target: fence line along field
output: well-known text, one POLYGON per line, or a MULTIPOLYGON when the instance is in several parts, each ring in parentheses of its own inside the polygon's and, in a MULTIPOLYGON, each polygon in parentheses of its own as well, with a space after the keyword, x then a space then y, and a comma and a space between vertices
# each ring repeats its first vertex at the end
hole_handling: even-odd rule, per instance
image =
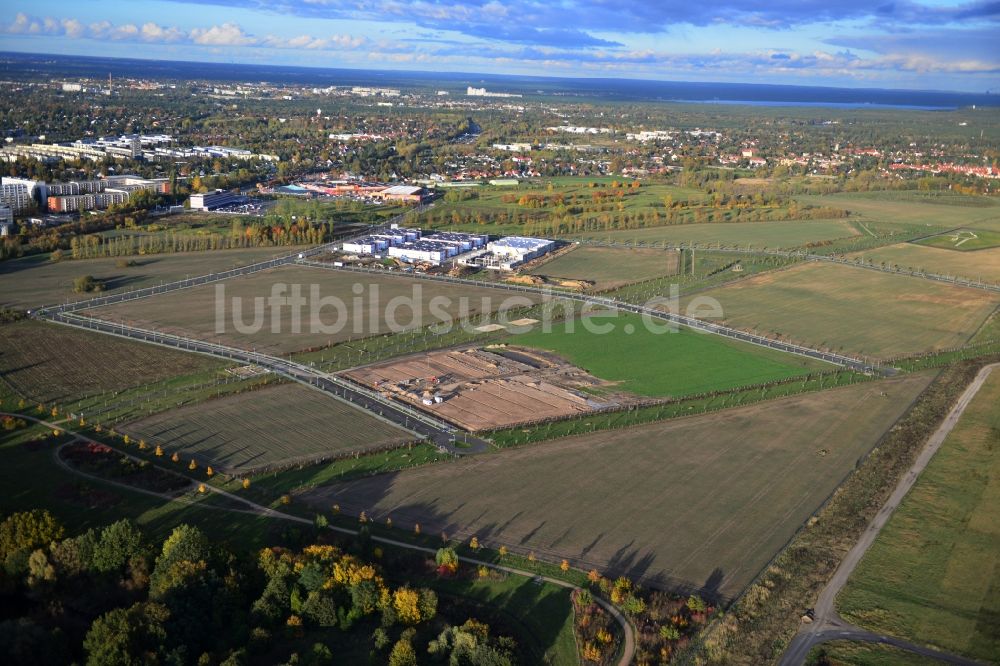
POLYGON ((6 307, 30 308, 92 298, 94 293, 78 293, 74 291, 74 280, 88 274, 103 285, 103 293, 116 293, 124 290, 141 288, 213 272, 226 270, 291 253, 295 248, 260 248, 167 254, 114 258, 50 261, 47 255, 35 255, 19 259, 0 262, 0 304, 6 307))
POLYGON ((1000 232, 979 229, 961 228, 920 239, 914 242, 921 245, 965 252, 969 252, 993 248, 1000 246, 1000 232))
POLYGON ((629 283, 652 278, 676 274, 680 266, 680 253, 675 251, 648 249, 620 249, 582 246, 543 264, 532 270, 530 274, 547 277, 592 282, 595 290, 613 289, 629 283))
POLYGON ((924 373, 783 399, 750 407, 616 431, 595 433, 438 465, 305 490, 302 498, 323 510, 335 503, 355 514, 363 509, 370 518, 409 529, 417 522, 426 533, 441 531, 462 541, 477 535, 479 542, 555 561, 565 558, 576 567, 632 576, 656 586, 702 588, 711 594, 730 598, 737 594, 804 523, 929 383, 931 375, 924 373))
POLYGON ((793 248, 805 246, 811 243, 820 243, 860 235, 849 222, 842 220, 790 221, 692 224, 677 224, 633 230, 626 230, 577 234, 570 237, 589 238, 602 241, 657 243, 720 243, 726 245, 751 245, 755 247, 784 248, 793 248))
POLYGON ((283 384, 207 401, 156 414, 119 427, 120 431, 162 446, 166 451, 177 451, 184 460, 193 457, 220 470, 240 472, 299 461, 366 451, 405 442, 414 439, 413 435, 341 401, 297 384, 283 384))
POLYGON ((401 276, 365 274, 296 266, 286 266, 226 281, 91 310, 87 314, 113 321, 123 320, 132 325, 265 352, 283 354, 388 332, 392 316, 399 328, 418 328, 438 322, 442 318, 461 318, 495 310, 506 304, 524 306, 538 301, 541 297, 531 294, 517 294, 487 287, 479 288, 418 280, 401 276), (288 305, 272 308, 268 304, 275 285, 284 286, 281 297, 291 295, 293 285, 297 285, 305 302, 296 318, 288 305), (225 289, 222 310, 224 334, 217 334, 217 289, 225 289), (313 286, 318 290, 319 299, 335 297, 345 305, 342 311, 311 297, 313 286), (260 332, 239 332, 237 325, 253 327, 259 307, 260 332), (322 306, 318 313, 320 326, 314 326, 313 310, 322 306), (448 300, 432 307, 435 296, 448 300), (388 307, 396 298, 400 304, 394 309, 388 307), (323 328, 334 328, 339 324, 340 330, 324 332, 323 328))
POLYGON ((187 353, 60 325, 29 320, 0 326, 0 388, 5 388, 30 401, 63 406, 82 397, 106 391, 122 391, 132 387, 181 375, 223 368, 223 363, 201 355, 187 353))
POLYGON ((965 226, 1000 231, 1000 206, 994 198, 981 196, 970 196, 937 192, 924 193, 909 191, 905 192, 880 192, 846 193, 821 196, 800 196, 796 198, 804 203, 846 209, 866 220, 876 221, 881 224, 902 226, 919 225, 927 227, 930 234, 935 228, 944 230, 965 226))
POLYGON ((1000 651, 1000 551, 1000 410, 1000 371, 995 369, 865 556, 836 601, 842 616, 864 627, 988 663, 996 663, 1000 651))
POLYGON ((794 341, 809 346, 874 357, 885 357, 957 347, 967 341, 996 306, 999 297, 990 292, 842 265, 807 263, 785 270, 754 276, 737 283, 703 292, 700 296, 715 298, 723 308, 725 323, 734 327, 794 341))
POLYGON ((1000 248, 985 249, 972 252, 957 252, 911 243, 902 243, 850 255, 878 263, 883 262, 889 266, 897 266, 903 269, 923 270, 936 274, 957 276, 990 283, 1000 283, 1000 248))
POLYGON ((650 329, 640 315, 620 313, 616 316, 603 317, 595 314, 588 319, 596 326, 614 326, 608 333, 589 332, 580 320, 557 324, 548 332, 537 326, 532 330, 506 338, 509 343, 522 347, 531 347, 554 352, 599 378, 615 383, 615 388, 639 395, 653 397, 675 397, 777 381, 819 370, 832 370, 834 366, 807 358, 743 343, 681 327, 670 329, 661 322, 652 322, 658 328, 650 329))

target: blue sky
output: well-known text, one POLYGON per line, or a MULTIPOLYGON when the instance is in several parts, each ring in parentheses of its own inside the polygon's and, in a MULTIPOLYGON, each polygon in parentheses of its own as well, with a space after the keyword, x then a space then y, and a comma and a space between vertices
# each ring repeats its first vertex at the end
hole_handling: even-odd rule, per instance
POLYGON ((1000 1, 894 0, 631 0, 300 0, 122 1, 8 0, 0 28, 0 50, 205 61, 305 65, 310 66, 573 76, 985 91, 1000 91, 1000 1))

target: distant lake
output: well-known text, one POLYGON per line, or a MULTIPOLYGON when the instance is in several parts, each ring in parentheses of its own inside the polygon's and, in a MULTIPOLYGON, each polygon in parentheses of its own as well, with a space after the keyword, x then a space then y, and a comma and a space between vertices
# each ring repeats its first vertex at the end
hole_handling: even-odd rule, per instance
POLYGON ((256 82, 316 86, 380 86, 448 91, 456 97, 464 97, 467 86, 484 87, 492 91, 523 94, 525 98, 556 97, 612 101, 833 108, 944 111, 973 106, 1000 107, 1000 94, 966 92, 787 85, 752 83, 698 82, 595 78, 573 78, 452 72, 344 69, 335 68, 227 63, 192 62, 0 52, 0 74, 9 79, 28 78, 65 78, 86 77, 104 80, 111 71, 117 77, 155 78, 160 80, 256 82))
POLYGON ((956 110, 958 106, 934 106, 907 104, 873 103, 864 102, 802 101, 760 100, 729 100, 707 99, 673 99, 661 101, 675 103, 698 104, 737 105, 775 107, 819 107, 849 109, 892 109, 938 111, 951 111, 956 110))

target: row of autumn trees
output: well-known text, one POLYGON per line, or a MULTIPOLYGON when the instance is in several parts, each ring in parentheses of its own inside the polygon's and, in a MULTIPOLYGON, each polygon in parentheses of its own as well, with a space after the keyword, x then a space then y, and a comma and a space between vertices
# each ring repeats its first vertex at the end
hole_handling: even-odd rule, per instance
POLYGON ((419 662, 497 666, 514 665, 516 647, 511 639, 491 637, 488 626, 466 616, 449 625, 456 611, 446 608, 440 613, 437 595, 431 589, 389 585, 377 561, 382 555, 364 534, 348 548, 316 543, 299 549, 272 547, 256 553, 233 553, 212 543, 198 528, 181 524, 161 543, 154 543, 127 519, 68 538, 65 529, 49 512, 37 510, 10 515, 0 525, 0 651, 6 663, 35 665, 81 663, 95 666, 137 664, 293 664, 366 663, 408 666, 419 662))

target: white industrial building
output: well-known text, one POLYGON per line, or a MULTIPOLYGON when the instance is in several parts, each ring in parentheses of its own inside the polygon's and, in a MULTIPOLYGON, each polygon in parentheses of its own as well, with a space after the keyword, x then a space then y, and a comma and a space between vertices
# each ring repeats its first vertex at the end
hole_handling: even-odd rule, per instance
POLYGON ((488 235, 451 232, 442 232, 424 236, 419 229, 401 228, 395 225, 387 231, 343 243, 342 248, 344 252, 361 255, 386 255, 408 263, 429 263, 438 265, 450 258, 471 251, 484 248, 488 240, 488 235))
POLYGON ((531 260, 547 253, 555 248, 555 241, 546 239, 516 236, 509 236, 488 244, 488 250, 496 255, 514 260, 518 263, 531 260))
POLYGON ((455 246, 423 240, 406 243, 388 249, 388 255, 407 263, 419 263, 424 262, 438 265, 442 263, 448 258, 457 254, 455 246))
POLYGON ((510 271, 525 262, 541 256, 555 249, 556 245, 555 241, 537 238, 514 236, 510 236, 488 244, 485 251, 469 258, 464 261, 467 265, 484 267, 489 269, 510 271))
POLYGON ((207 193, 192 194, 190 198, 190 209, 208 211, 227 205, 235 203, 242 203, 246 201, 246 197, 221 190, 216 190, 215 192, 207 193))

